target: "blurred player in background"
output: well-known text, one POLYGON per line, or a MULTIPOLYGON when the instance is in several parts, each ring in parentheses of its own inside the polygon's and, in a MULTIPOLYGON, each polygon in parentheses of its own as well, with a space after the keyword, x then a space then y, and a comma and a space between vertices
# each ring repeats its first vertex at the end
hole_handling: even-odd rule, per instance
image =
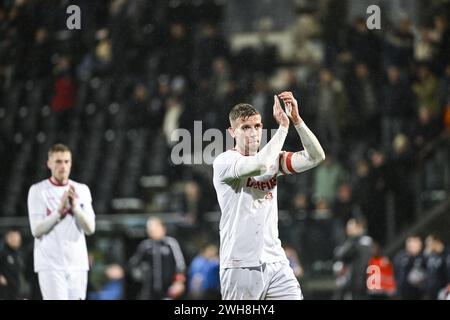
POLYGON ((141 288, 138 299, 143 300, 157 300, 178 299, 185 293, 185 274, 186 267, 184 258, 178 242, 176 239, 166 235, 166 227, 161 219, 154 217, 150 217, 147 222, 147 231, 148 239, 143 240, 138 246, 137 250, 129 261, 129 270, 132 274, 133 278, 141 283, 141 288))
POLYGON ((72 155, 70 149, 62 144, 57 144, 49 149, 47 165, 51 172, 51 177, 31 186, 28 195, 28 211, 31 231, 35 239, 34 246, 34 269, 38 274, 39 285, 44 300, 66 300, 85 299, 86 294, 89 265, 85 234, 90 235, 95 232, 95 214, 92 207, 92 198, 88 186, 69 179, 72 162, 72 155))
POLYGON ((260 115, 253 106, 246 104, 237 104, 229 114, 230 125, 229 132, 235 140, 235 148, 227 151, 218 156, 213 163, 214 175, 213 180, 222 214, 220 224, 220 273, 222 298, 226 300, 247 299, 302 299, 303 297, 299 284, 290 266, 278 236, 277 176, 285 174, 300 173, 316 166, 325 159, 325 154, 319 142, 299 115, 297 102, 291 92, 284 92, 274 97, 273 115, 279 126, 278 130, 267 144, 259 150, 263 126, 260 115), (304 150, 296 152, 283 152, 282 148, 288 132, 290 118, 301 139, 304 150), (287 112, 282 109, 279 99, 283 100, 287 112))

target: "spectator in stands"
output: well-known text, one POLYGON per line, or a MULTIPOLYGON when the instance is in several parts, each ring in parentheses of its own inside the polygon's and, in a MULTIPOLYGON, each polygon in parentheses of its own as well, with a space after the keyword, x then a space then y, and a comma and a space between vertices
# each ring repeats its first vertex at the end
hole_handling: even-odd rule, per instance
POLYGON ((316 105, 316 123, 318 134, 324 142, 326 147, 334 154, 337 155, 342 143, 342 128, 347 121, 346 119, 347 113, 346 107, 347 107, 346 101, 347 97, 343 83, 337 78, 333 74, 330 69, 322 69, 320 72, 320 81, 316 90, 316 105))
POLYGON ((366 136, 364 140, 370 144, 372 144, 378 140, 380 116, 379 112, 380 94, 377 84, 371 71, 365 63, 356 63, 354 70, 354 74, 350 75, 351 79, 346 83, 349 99, 349 120, 348 129, 352 134, 348 135, 348 139, 357 140, 362 135, 366 136))
POLYGON ((21 251, 22 241, 22 236, 19 230, 10 229, 6 231, 4 238, 4 242, 0 248, 0 300, 4 299, 9 300, 24 299, 28 297, 28 283, 26 282, 24 274, 25 266, 21 251))
POLYGON ((431 35, 431 31, 428 25, 421 25, 416 28, 418 29, 415 36, 414 45, 414 59, 416 63, 430 63, 433 59, 435 55, 434 45, 433 44, 431 35))
POLYGON ((389 172, 388 187, 393 191, 395 206, 395 226, 397 230, 400 230, 413 220, 411 218, 414 213, 414 209, 413 202, 410 200, 414 198, 413 181, 411 173, 414 169, 413 156, 408 137, 403 134, 398 134, 393 141, 391 158, 389 161, 389 172))
POLYGON ((149 97, 149 91, 147 87, 144 83, 139 83, 135 85, 127 114, 127 127, 131 129, 132 128, 144 128, 149 125, 156 125, 156 122, 162 120, 162 116, 152 113, 150 108, 149 97))
POLYGON ((28 56, 28 60, 27 63, 29 68, 29 72, 30 78, 38 80, 44 80, 48 73, 51 68, 51 64, 50 57, 48 53, 52 51, 51 42, 49 38, 49 34, 46 28, 43 27, 36 30, 35 34, 34 43, 32 49, 33 54, 28 56))
POLYGON ((162 58, 160 72, 172 76, 180 75, 189 76, 190 68, 192 60, 192 51, 191 44, 192 42, 189 36, 186 26, 181 22, 174 22, 169 26, 168 35, 165 39, 164 49, 166 50, 162 58))
POLYGON ((440 291, 438 296, 438 300, 450 300, 450 284, 448 285, 440 291))
POLYGON ((346 227, 347 239, 343 244, 335 248, 334 254, 335 262, 333 268, 337 276, 338 289, 336 295, 338 299, 352 300, 367 299, 367 288, 366 283, 368 262, 372 254, 372 238, 366 235, 366 221, 361 217, 357 217, 349 220, 346 227))
POLYGON ((55 87, 55 92, 51 102, 52 111, 56 112, 60 112, 72 109, 74 107, 75 103, 76 96, 75 85, 71 77, 71 64, 69 56, 59 56, 54 71, 56 76, 55 87))
POLYGON ((387 224, 386 205, 386 196, 388 185, 388 167, 386 163, 386 154, 380 150, 370 150, 369 155, 371 164, 371 168, 369 176, 371 194, 370 195, 370 205, 367 209, 367 212, 363 212, 367 218, 368 228, 368 232, 370 236, 375 238, 378 242, 383 243, 386 241, 387 224))
POLYGON ((436 52, 434 64, 436 68, 442 70, 449 61, 450 53, 450 27, 448 21, 448 10, 447 12, 447 16, 444 12, 440 12, 433 17, 433 21, 434 27, 430 33, 430 37, 436 52))
POLYGON ((342 167, 335 157, 331 154, 327 154, 327 157, 321 166, 318 167, 314 172, 314 189, 313 196, 315 200, 320 199, 324 199, 327 203, 331 203, 334 201, 339 184, 345 181, 347 175, 342 167))
POLYGON ((177 240, 176 239, 166 235, 166 228, 161 219, 154 217, 150 217, 147 222, 147 229, 148 239, 142 241, 139 245, 134 255, 130 258, 128 270, 132 273, 133 278, 141 283, 141 289, 138 298, 145 300, 177 299, 181 297, 185 290, 185 271, 186 267, 184 257, 177 240))
POLYGON ((385 37, 383 55, 385 65, 396 65, 405 69, 409 68, 413 60, 414 37, 413 30, 413 26, 412 22, 408 16, 404 15, 399 20, 396 26, 388 31, 385 37))
MULTIPOLYGON (((369 163, 366 159, 362 158, 356 164, 356 173, 352 183, 353 197, 354 206, 367 218, 371 212, 373 200, 373 192, 371 182, 371 168, 369 163)), ((379 220, 376 226, 376 230, 380 230, 379 234, 373 234, 369 232, 369 235, 374 238, 374 240, 384 245, 384 239, 379 239, 379 235, 382 235, 382 238, 384 238, 386 227, 382 222, 385 222, 385 218, 384 220, 379 220)), ((370 221, 368 228, 371 232, 370 221)))
POLYGON ((353 191, 352 186, 348 183, 344 182, 339 185, 336 198, 333 203, 332 207, 333 215, 339 220, 342 225, 345 225, 348 220, 352 217, 357 216, 360 212, 359 206, 356 204, 353 198, 353 191))
POLYGON ((445 106, 443 120, 444 124, 444 128, 447 133, 450 132, 450 102, 445 106))
POLYGON ((414 119, 415 114, 412 107, 413 98, 409 83, 398 66, 390 65, 387 70, 387 83, 383 86, 382 91, 381 111, 382 111, 381 127, 383 147, 388 150, 394 137, 400 133, 405 132, 406 124, 410 118, 414 119))
POLYGON ((284 246, 284 248, 290 267, 293 269, 295 277, 300 280, 304 275, 304 269, 300 261, 299 257, 295 248, 289 245, 284 246))
POLYGON ((395 278, 397 285, 397 295, 400 299, 409 300, 423 299, 426 274, 425 269, 425 259, 422 252, 423 245, 420 236, 416 235, 409 235, 405 242, 405 249, 396 254, 394 258, 394 266, 395 278))
POLYGON ((124 298, 124 270, 120 265, 116 263, 111 264, 106 266, 104 273, 105 278, 105 282, 99 290, 88 293, 88 300, 120 300, 124 298))
POLYGON ((71 60, 69 56, 61 56, 58 57, 54 72, 55 72, 54 93, 51 102, 51 108, 58 118, 58 134, 66 133, 73 118, 73 110, 75 106, 77 95, 76 86, 71 74, 71 60))
POLYGON ((184 109, 184 105, 182 101, 175 97, 168 97, 165 103, 165 113, 162 125, 162 127, 165 137, 167 146, 172 146, 176 143, 171 140, 172 135, 174 131, 180 128, 180 118, 182 114, 184 109))
POLYGON ((443 74, 440 79, 440 89, 439 87, 440 95, 440 106, 444 106, 450 103, 450 57, 449 60, 444 68, 444 70, 443 74))
POLYGON ((361 61, 368 65, 369 69, 376 70, 379 68, 381 47, 381 42, 376 33, 368 29, 366 25, 366 19, 363 17, 357 17, 354 21, 350 29, 346 35, 345 48, 350 54, 351 61, 361 61))
POLYGON ((443 238, 437 234, 434 233, 427 236, 426 241, 425 256, 426 254, 426 266, 425 299, 429 299, 434 300, 438 299, 439 292, 444 288, 447 287, 450 282, 450 255, 445 246, 443 238))
POLYGON ((211 23, 204 23, 200 31, 200 36, 195 43, 193 51, 193 60, 192 79, 209 79, 212 74, 213 63, 214 59, 221 56, 224 57, 229 57, 229 50, 228 41, 221 35, 218 27, 211 23))
POLYGON ((394 295, 396 291, 396 285, 394 275, 394 269, 389 257, 382 255, 381 249, 378 243, 374 242, 372 246, 372 256, 368 263, 368 277, 367 284, 368 294, 371 299, 381 300, 388 299, 394 295))
POLYGON ((185 183, 184 192, 184 207, 185 211, 184 216, 186 224, 192 226, 199 225, 202 223, 203 215, 201 203, 201 189, 198 183, 194 181, 189 181, 185 183))
POLYGON ((309 265, 315 262, 329 262, 333 260, 333 250, 341 243, 345 240, 345 233, 344 228, 340 221, 334 217, 327 201, 323 199, 316 200, 315 209, 310 216, 304 223, 304 228, 299 229, 301 238, 300 243, 302 249, 298 251, 302 256, 302 260, 305 264, 309 265))
POLYGON ((432 118, 436 118, 440 115, 439 92, 439 86, 437 78, 428 65, 423 64, 418 66, 417 71, 417 81, 413 83, 412 88, 417 100, 417 106, 429 109, 432 118))
POLYGON ((290 210, 290 214, 292 218, 302 220, 310 216, 310 214, 312 207, 310 200, 307 194, 303 193, 297 193, 292 199, 292 204, 290 210))
POLYGON ((192 261, 188 273, 188 284, 189 296, 191 299, 202 300, 217 300, 221 298, 220 290, 219 267, 219 259, 217 246, 213 244, 207 244, 201 251, 192 261))
POLYGON ((419 109, 419 113, 412 133, 413 145, 413 149, 417 151, 421 149, 429 142, 436 138, 439 133, 439 124, 431 116, 429 109, 423 107, 419 109))

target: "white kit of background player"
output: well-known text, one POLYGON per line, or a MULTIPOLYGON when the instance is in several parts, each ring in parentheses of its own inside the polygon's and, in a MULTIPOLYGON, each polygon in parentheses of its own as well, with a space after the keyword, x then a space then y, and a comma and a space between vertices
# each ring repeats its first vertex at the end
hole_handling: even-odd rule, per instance
POLYGON ((237 104, 230 113, 230 132, 236 143, 235 149, 226 151, 218 156, 213 163, 214 174, 213 181, 221 210, 220 231, 220 277, 222 298, 226 300, 249 299, 303 299, 300 286, 289 264, 279 239, 278 230, 277 176, 302 172, 314 167, 325 159, 325 154, 317 139, 299 116, 297 102, 291 92, 283 92, 277 96, 285 102, 287 115, 282 109, 278 98, 274 96, 273 116, 280 126, 270 141, 258 152, 262 131, 261 115, 249 104, 237 104), (292 121, 300 137, 304 150, 295 153, 281 151, 288 132, 289 120, 288 115, 292 121))
POLYGON ((39 285, 44 300, 71 300, 86 299, 86 294, 89 265, 85 234, 89 235, 95 232, 95 214, 91 204, 92 200, 90 191, 87 185, 79 183, 69 179, 71 164, 71 153, 68 147, 58 143, 50 149, 47 165, 51 171, 51 177, 31 186, 28 196, 28 211, 31 231, 35 239, 34 244, 34 270, 38 273, 39 285))

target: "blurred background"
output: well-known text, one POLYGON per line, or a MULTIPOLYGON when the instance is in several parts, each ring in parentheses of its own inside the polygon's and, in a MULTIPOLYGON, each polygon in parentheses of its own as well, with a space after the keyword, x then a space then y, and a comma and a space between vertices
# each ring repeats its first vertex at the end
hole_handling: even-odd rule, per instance
MULTIPOLYGON (((218 227, 220 213, 212 181, 211 165, 173 165, 170 156, 173 145, 169 135, 179 127, 193 132, 195 120, 202 121, 202 129, 217 128, 226 133, 229 109, 238 102, 250 102, 263 116, 264 128, 276 128, 271 114, 273 93, 290 89, 299 101, 301 115, 323 145, 328 159, 318 167, 300 175, 281 177, 278 192, 280 237, 307 299, 446 299, 450 291, 450 257, 447 249, 450 242, 450 0, 377 0, 128 0, 78 1, 0 0, 0 236, 0 290, 7 273, 6 254, 16 254, 18 263, 14 269, 19 295, 11 298, 40 299, 32 262, 33 241, 27 218, 27 191, 32 184, 49 176, 46 163, 48 147, 57 142, 66 143, 73 151, 72 179, 89 185, 97 218, 97 232, 87 240, 91 264, 88 299, 139 299, 149 269, 129 263, 140 242, 148 237, 145 223, 150 216, 163 220, 167 234, 178 240, 185 260, 186 289, 181 299, 218 299, 218 227), (366 29, 366 8, 374 3, 381 8, 381 30, 366 29), (66 29, 67 7, 73 3, 81 8, 81 30, 66 29), (383 276, 380 287, 366 286, 366 270, 369 265, 379 266, 383 276)), ((286 141, 285 150, 297 150, 300 142, 293 130, 286 141)))

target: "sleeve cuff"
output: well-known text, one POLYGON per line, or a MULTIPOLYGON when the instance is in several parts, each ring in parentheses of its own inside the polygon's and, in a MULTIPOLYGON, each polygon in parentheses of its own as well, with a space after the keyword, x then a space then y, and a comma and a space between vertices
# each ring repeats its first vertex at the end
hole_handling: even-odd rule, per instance
POLYGON ((286 133, 287 135, 288 131, 288 128, 286 128, 280 125, 278 131, 279 129, 282 133, 286 133))
POLYGON ((73 209, 72 207, 72 212, 76 215, 80 215, 82 213, 82 209, 80 205, 81 204, 77 204, 73 209))
POLYGON ((305 128, 306 128, 306 126, 305 121, 302 121, 300 125, 295 126, 296 129, 299 130, 305 128))

